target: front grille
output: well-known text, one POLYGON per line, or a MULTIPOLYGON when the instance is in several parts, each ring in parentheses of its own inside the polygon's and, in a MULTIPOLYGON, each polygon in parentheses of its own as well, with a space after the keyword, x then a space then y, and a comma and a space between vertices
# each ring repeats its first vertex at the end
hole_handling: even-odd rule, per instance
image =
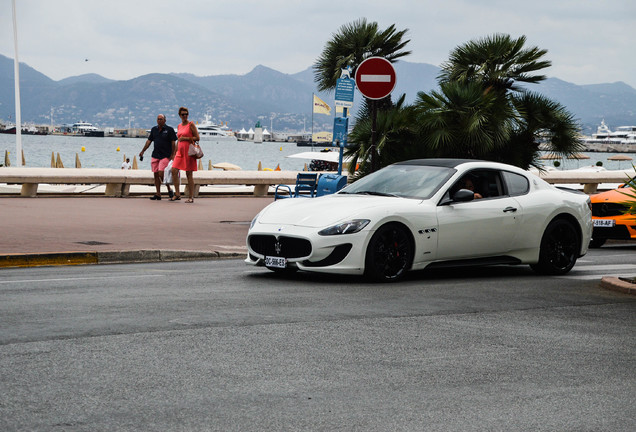
POLYGON ((607 217, 618 216, 623 215, 627 207, 623 204, 615 203, 604 202, 602 203, 592 203, 592 215, 596 217, 607 217))
POLYGON ((277 237, 273 235, 251 235, 248 240, 251 249, 257 253, 266 256, 278 256, 288 258, 299 258, 311 255, 312 249, 311 244, 308 240, 293 237, 283 236, 277 237))

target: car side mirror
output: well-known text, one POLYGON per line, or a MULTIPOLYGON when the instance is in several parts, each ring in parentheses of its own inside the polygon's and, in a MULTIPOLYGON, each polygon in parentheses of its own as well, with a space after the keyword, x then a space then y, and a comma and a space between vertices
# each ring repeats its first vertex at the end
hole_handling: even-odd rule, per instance
POLYGON ((454 194, 452 198, 454 202, 468 202, 474 200, 474 192, 467 189, 460 189, 454 194))

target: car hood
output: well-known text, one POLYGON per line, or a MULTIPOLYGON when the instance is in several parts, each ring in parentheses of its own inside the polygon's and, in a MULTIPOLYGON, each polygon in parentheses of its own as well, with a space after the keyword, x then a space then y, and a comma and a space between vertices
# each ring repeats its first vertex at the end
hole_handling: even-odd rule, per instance
POLYGON ((422 201, 411 199, 392 197, 381 197, 362 195, 331 195, 317 198, 296 198, 277 201, 265 208, 259 215, 258 222, 264 224, 292 225, 319 228, 329 226, 350 219, 373 219, 390 211, 394 212, 396 208, 406 206, 410 207, 419 205, 422 201))
POLYGON ((590 199, 592 203, 613 202, 619 203, 620 202, 624 202, 630 198, 623 193, 631 190, 628 188, 622 188, 620 189, 616 189, 596 194, 591 196, 590 199))

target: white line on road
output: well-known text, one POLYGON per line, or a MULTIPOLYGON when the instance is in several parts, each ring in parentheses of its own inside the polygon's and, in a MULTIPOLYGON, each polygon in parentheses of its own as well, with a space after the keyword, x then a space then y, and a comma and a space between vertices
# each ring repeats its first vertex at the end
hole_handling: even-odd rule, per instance
POLYGON ((607 265, 591 265, 575 266, 574 269, 576 271, 599 271, 620 270, 631 270, 636 271, 636 265, 628 264, 609 264, 607 265))
POLYGON ((585 275, 570 275, 556 276, 556 278, 563 279, 589 280, 596 280, 600 281, 603 277, 624 277, 625 275, 624 273, 620 274, 607 274, 603 273, 605 274, 585 275))
POLYGON ((0 284, 21 283, 46 282, 69 281, 91 280, 110 279, 135 278, 140 278, 155 277, 166 276, 163 274, 143 274, 145 275, 113 276, 90 277, 72 278, 64 278, 42 279, 13 280, 9 281, 0 281, 0 284))

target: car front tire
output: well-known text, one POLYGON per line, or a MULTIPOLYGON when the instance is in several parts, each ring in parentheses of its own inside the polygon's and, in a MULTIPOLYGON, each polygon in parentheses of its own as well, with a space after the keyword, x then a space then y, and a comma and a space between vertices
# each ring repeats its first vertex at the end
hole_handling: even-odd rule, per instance
POLYGON ((563 219, 558 219, 551 222, 546 229, 541 240, 539 262, 530 266, 538 273, 550 275, 560 275, 568 273, 575 264, 578 256, 580 240, 576 229, 571 223, 563 219))
POLYGON ((367 248, 365 263, 365 276, 372 280, 382 282, 392 282, 401 279, 410 267, 413 259, 413 247, 408 230, 404 227, 398 224, 388 224, 379 228, 372 237, 367 248))

